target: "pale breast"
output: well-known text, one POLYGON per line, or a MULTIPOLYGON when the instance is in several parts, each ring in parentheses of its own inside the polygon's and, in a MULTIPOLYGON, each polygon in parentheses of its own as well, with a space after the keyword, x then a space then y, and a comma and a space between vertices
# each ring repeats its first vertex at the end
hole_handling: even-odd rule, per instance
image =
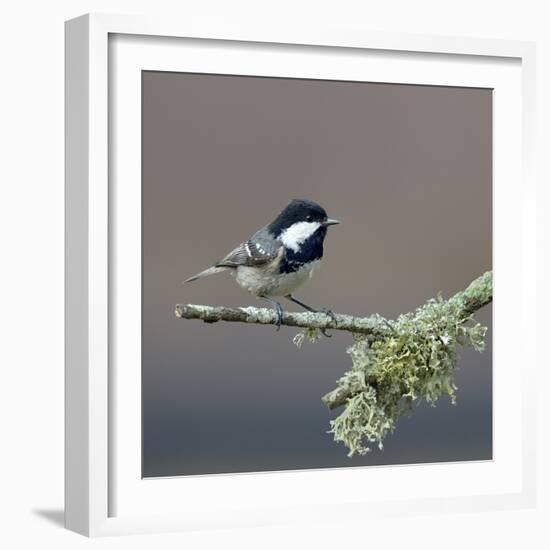
POLYGON ((306 265, 294 272, 288 273, 279 273, 278 266, 253 267, 239 266, 234 273, 237 282, 240 286, 257 296, 266 296, 271 297, 284 296, 291 293, 307 281, 313 274, 315 270, 319 265, 321 261, 317 260, 306 265))

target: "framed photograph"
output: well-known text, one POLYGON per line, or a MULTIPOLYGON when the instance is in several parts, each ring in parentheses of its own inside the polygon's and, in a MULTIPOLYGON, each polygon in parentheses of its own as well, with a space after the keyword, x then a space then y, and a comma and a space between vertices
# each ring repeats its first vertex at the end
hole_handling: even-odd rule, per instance
POLYGON ((535 503, 534 378, 535 350, 516 336, 529 328, 536 301, 530 273, 534 265, 535 185, 531 175, 534 110, 534 45, 526 42, 338 31, 203 28, 189 22, 130 16, 88 15, 66 22, 66 528, 90 536, 350 519, 365 517, 528 507, 535 503))

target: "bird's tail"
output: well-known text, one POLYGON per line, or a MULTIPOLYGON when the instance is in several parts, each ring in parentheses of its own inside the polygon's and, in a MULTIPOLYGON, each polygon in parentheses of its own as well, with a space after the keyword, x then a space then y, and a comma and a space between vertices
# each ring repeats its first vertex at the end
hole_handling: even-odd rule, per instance
POLYGON ((226 270, 228 268, 224 267, 221 267, 213 266, 185 280, 184 283, 186 283, 194 281, 201 278, 221 272, 226 270))

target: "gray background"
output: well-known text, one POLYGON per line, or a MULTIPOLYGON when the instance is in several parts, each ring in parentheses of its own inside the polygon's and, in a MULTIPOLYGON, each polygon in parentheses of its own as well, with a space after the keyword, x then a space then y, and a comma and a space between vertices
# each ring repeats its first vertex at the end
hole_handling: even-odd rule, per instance
MULTIPOLYGON (((257 300, 238 287, 226 273, 183 286, 180 281, 208 266, 275 216, 291 198, 311 198, 344 223, 328 231, 322 268, 296 296, 311 304, 355 314, 379 313, 391 317, 415 308, 441 290, 446 297, 492 266, 492 90, 170 73, 143 72, 143 476, 156 476, 485 459, 492 457, 492 332, 488 333, 489 346, 482 355, 467 349, 462 353, 457 374, 458 402, 454 407, 443 397, 435 409, 421 403, 410 418, 402 418, 382 453, 375 448, 365 457, 346 458, 346 449, 325 433, 333 413, 326 410, 319 399, 351 365, 345 350, 350 344, 349 335, 339 334, 298 350, 291 341, 296 330, 283 327, 278 334, 270 327, 175 320, 173 312, 175 302, 257 306, 257 300)), ((487 307, 477 317, 491 328, 491 307, 487 307)))

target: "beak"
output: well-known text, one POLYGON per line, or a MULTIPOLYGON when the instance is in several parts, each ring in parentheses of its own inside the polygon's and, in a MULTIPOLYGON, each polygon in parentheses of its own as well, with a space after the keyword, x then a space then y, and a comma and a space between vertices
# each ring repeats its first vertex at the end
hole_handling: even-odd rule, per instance
POLYGON ((322 225, 326 227, 327 226, 340 224, 341 222, 335 219, 332 219, 328 218, 328 219, 324 221, 322 225))

